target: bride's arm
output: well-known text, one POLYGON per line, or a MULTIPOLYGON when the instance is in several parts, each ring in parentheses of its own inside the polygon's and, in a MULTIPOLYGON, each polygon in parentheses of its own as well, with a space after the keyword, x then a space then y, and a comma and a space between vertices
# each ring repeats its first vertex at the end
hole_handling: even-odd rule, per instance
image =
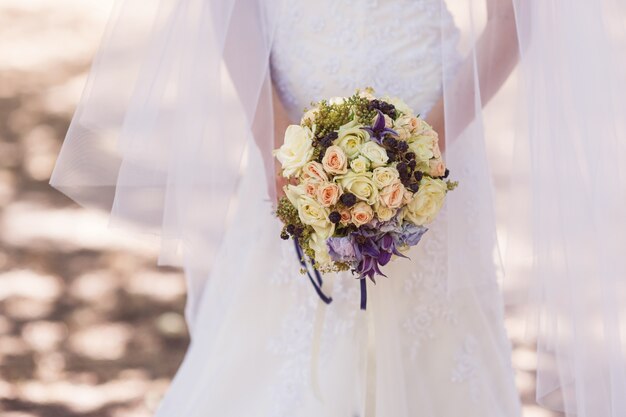
MULTIPOLYGON (((500 88, 517 64, 518 54, 518 45, 514 10, 512 0, 487 0, 488 20, 484 30, 476 43, 476 56, 482 106, 486 105, 500 88)), ((427 121, 439 133, 441 147, 445 146, 444 100, 442 96, 427 116, 427 121)), ((461 66, 453 84, 469 85, 474 83, 474 57, 470 55, 461 66)), ((456 104, 462 108, 472 108, 474 104, 474 94, 465 94, 454 98, 463 102, 456 104)), ((462 121, 464 127, 472 121, 474 111, 467 111, 468 119, 462 121)), ((459 91, 467 91, 473 93, 473 89, 455 89, 459 91)))

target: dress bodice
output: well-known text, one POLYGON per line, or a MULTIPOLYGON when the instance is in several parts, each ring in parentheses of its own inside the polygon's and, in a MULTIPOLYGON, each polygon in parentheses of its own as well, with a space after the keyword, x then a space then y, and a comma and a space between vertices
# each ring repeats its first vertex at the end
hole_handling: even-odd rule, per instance
POLYGON ((439 0, 289 0, 286 4, 276 29, 271 57, 272 78, 282 101, 293 120, 298 120, 304 108, 309 107, 311 102, 330 97, 350 95, 358 88, 373 87, 377 94, 402 97, 415 111, 424 115, 435 104, 441 93, 442 77, 450 75, 454 67, 442 72, 442 57, 446 56, 447 62, 453 62, 458 55, 456 47, 457 29, 448 9, 442 9, 439 0), (442 44, 442 32, 448 40, 442 44))

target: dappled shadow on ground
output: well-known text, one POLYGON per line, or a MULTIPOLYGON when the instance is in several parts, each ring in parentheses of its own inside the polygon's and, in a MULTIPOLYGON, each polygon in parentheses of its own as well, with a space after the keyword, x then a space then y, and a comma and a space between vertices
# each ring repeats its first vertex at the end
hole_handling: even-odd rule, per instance
POLYGON ((105 214, 76 208, 70 201, 50 188, 47 182, 81 88, 98 38, 101 33, 109 1, 102 1, 94 8, 95 2, 61 0, 57 2, 0 0, 0 52, 4 58, 0 66, 0 256, 0 409, 5 417, 111 417, 151 415, 182 359, 188 340, 182 313, 184 302, 184 282, 178 271, 156 268, 155 251, 145 243, 114 235, 107 230, 105 214))
MULTIPOLYGON (((0 0, 0 89, 0 407, 3 417, 138 417, 151 415, 183 357, 188 341, 182 313, 184 302, 184 282, 178 271, 156 268, 156 252, 148 243, 112 234, 106 227, 106 216, 99 212, 80 209, 46 184, 84 81, 84 77, 101 33, 111 0, 0 0)), ((511 310, 508 315, 509 332, 515 347, 513 358, 525 407, 525 417, 547 417, 555 415, 536 408, 533 401, 535 360, 532 345, 524 342, 520 316, 524 313, 511 310)))

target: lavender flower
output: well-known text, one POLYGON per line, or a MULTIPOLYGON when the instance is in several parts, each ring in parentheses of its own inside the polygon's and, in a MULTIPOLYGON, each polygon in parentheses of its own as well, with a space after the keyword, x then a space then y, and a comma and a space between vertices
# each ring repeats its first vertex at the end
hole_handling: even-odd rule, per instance
POLYGON ((398 133, 392 129, 385 127, 385 119, 383 113, 377 109, 378 114, 374 123, 372 127, 363 127, 362 129, 366 131, 370 134, 371 139, 378 144, 381 145, 386 135, 398 136, 398 133))
POLYGON ((418 244, 424 234, 428 229, 423 226, 419 226, 409 222, 404 222, 401 227, 398 231, 394 232, 394 240, 398 246, 414 246, 418 244))
POLYGON ((350 235, 345 237, 332 237, 327 240, 327 244, 331 258, 334 262, 340 262, 355 263, 361 260, 360 252, 352 237, 350 235))

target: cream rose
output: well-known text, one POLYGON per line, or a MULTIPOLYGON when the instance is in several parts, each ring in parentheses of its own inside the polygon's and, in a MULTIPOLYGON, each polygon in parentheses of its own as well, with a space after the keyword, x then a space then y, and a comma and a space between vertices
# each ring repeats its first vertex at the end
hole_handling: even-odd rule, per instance
POLYGON ((339 128, 337 140, 335 138, 334 144, 342 148, 347 156, 350 158, 354 158, 359 154, 362 144, 369 139, 369 133, 357 126, 353 121, 339 128))
POLYGON ((397 180, 392 183, 384 188, 380 191, 380 201, 386 206, 393 209, 397 208, 401 206, 404 198, 405 188, 403 184, 398 180, 397 180))
POLYGON ((299 174, 302 168, 311 158, 313 151, 312 143, 313 137, 313 133, 308 127, 304 127, 297 125, 290 125, 285 132, 284 143, 279 149, 274 151, 274 154, 281 163, 284 177, 288 178, 299 174))
POLYGON ((363 202, 358 202, 360 203, 355 204, 351 210, 351 219, 353 223, 357 226, 361 226, 370 222, 373 218, 374 214, 372 208, 367 203, 363 202))
POLYGON ((362 156, 358 156, 357 158, 353 159, 350 163, 350 168, 356 173, 362 173, 368 171, 370 166, 370 161, 366 158, 362 156))
POLYGON ((434 159, 430 161, 429 162, 430 174, 431 176, 440 177, 444 175, 446 169, 445 165, 441 159, 434 159))
POLYGON ((329 207, 336 204, 341 194, 341 189, 337 184, 333 183, 323 183, 318 186, 317 191, 317 199, 320 204, 325 207, 329 207))
POLYGON ((351 171, 345 175, 340 177, 336 177, 344 191, 345 192, 349 192, 355 195, 360 200, 365 201, 369 204, 374 204, 378 198, 378 190, 371 178, 372 174, 370 172, 360 173, 355 173, 351 171))
POLYGON ((422 225, 432 222, 442 207, 446 195, 447 187, 445 181, 428 177, 425 177, 421 180, 419 189, 414 195, 412 201, 405 207, 405 217, 417 225, 422 225))
POLYGON ((437 144, 438 138, 436 132, 432 131, 410 138, 409 141, 409 150, 415 153, 417 160, 422 161, 428 161, 435 156, 435 147, 437 144))
POLYGON ((307 195, 307 191, 305 185, 306 184, 292 185, 294 184, 289 184, 283 187, 286 196, 293 206, 297 208, 299 207, 300 201, 303 197, 307 195))
POLYGON ((310 248, 314 251, 315 257, 314 255, 315 260, 321 267, 329 265, 332 262, 326 242, 326 238, 325 238, 317 233, 312 233, 308 242, 310 248))
POLYGON ((395 209, 390 208, 382 204, 377 204, 375 208, 375 212, 379 220, 383 221, 387 221, 391 219, 395 214, 397 210, 395 209))
POLYGON ((373 167, 377 167, 384 166, 388 161, 388 157, 385 149, 376 143, 372 141, 367 141, 361 148, 361 154, 371 161, 373 167))
POLYGON ((342 149, 338 146, 333 145, 328 148, 327 149, 322 160, 322 164, 325 171, 331 174, 345 174, 347 171, 347 159, 346 155, 342 149))
POLYGON ((310 179, 314 181, 321 182, 328 182, 328 176, 324 170, 322 164, 316 161, 311 161, 306 163, 302 169, 301 176, 303 180, 310 179))
POLYGON ((379 167, 374 169, 372 173, 372 177, 373 181, 379 189, 381 189, 389 185, 399 178, 399 174, 396 168, 392 167, 379 167))
POLYGON ((328 218, 329 210, 312 198, 306 195, 300 197, 299 201, 298 210, 299 218, 304 224, 312 226, 316 233, 320 234, 320 237, 327 238, 331 236, 334 231, 334 225, 328 218))

